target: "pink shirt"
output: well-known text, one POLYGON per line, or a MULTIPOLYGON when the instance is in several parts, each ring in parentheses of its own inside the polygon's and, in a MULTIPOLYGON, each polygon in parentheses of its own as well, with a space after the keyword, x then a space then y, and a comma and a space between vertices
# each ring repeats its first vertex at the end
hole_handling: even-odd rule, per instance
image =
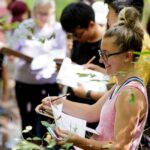
MULTIPOLYGON (((128 83, 120 88, 118 92, 111 97, 113 98, 108 98, 104 104, 100 114, 100 121, 96 129, 99 134, 100 135, 95 135, 92 137, 96 140, 103 141, 113 141, 114 137, 114 127, 116 111, 115 109, 115 105, 117 98, 118 94, 127 86, 131 86, 136 88, 141 92, 143 93, 146 99, 147 107, 147 111, 145 116, 142 121, 138 122, 137 122, 136 126, 136 130, 134 134, 134 139, 133 137, 132 143, 130 149, 131 150, 137 150, 139 145, 144 128, 144 127, 146 123, 148 111, 148 100, 146 90, 145 88, 140 82, 136 81, 132 81, 128 83)), ((128 125, 128 122, 127 123, 128 125)))

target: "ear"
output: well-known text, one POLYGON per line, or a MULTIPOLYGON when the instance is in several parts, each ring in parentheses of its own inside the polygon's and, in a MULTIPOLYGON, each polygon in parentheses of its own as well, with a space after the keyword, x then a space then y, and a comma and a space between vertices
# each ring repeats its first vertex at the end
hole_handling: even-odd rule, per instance
POLYGON ((88 26, 89 28, 93 28, 94 27, 96 23, 94 21, 90 21, 88 26))
POLYGON ((123 61, 127 62, 132 61, 133 57, 133 55, 132 51, 128 51, 125 55, 125 60, 123 61))

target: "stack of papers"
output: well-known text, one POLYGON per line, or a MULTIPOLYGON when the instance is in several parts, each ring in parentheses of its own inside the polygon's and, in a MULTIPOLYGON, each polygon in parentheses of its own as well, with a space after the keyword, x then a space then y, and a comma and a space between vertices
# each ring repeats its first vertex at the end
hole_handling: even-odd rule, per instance
POLYGON ((86 121, 82 119, 77 118, 66 114, 62 112, 62 110, 63 104, 58 104, 60 105, 53 105, 51 106, 54 117, 55 122, 57 127, 58 127, 63 130, 67 130, 72 132, 73 133, 77 134, 83 137, 85 137, 86 125, 86 121))
POLYGON ((103 74, 99 72, 88 69, 83 69, 85 68, 81 65, 71 63, 73 62, 69 59, 71 58, 66 58, 64 59, 59 72, 56 80, 57 82, 57 83, 71 87, 75 88, 79 85, 81 85, 83 86, 85 90, 92 90, 101 92, 105 92, 107 90, 107 86, 106 86, 109 80, 109 76, 103 74))
POLYGON ((64 113, 62 112, 63 104, 58 104, 60 105, 53 105, 51 106, 55 122, 56 126, 63 130, 67 130, 72 132, 73 133, 80 135, 81 137, 85 137, 85 135, 86 131, 87 131, 94 134, 98 134, 97 131, 91 128, 86 127, 86 120, 85 120, 75 117, 72 116, 64 113))

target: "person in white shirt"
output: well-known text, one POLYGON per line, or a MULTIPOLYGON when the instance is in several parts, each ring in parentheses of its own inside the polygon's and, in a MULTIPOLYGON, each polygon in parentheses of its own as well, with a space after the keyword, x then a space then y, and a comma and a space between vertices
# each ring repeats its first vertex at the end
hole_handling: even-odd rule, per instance
POLYGON ((36 58, 37 66, 35 67, 41 66, 41 68, 36 68, 36 70, 32 70, 32 63, 27 62, 21 58, 17 61, 15 75, 16 84, 15 88, 17 101, 19 106, 22 119, 22 127, 24 128, 28 125, 32 125, 36 131, 35 132, 36 136, 40 136, 40 130, 39 128, 40 124, 39 117, 34 110, 36 105, 40 102, 41 98, 43 98, 48 95, 58 95, 60 92, 58 85, 56 83, 56 78, 57 72, 55 68, 55 65, 51 57, 51 52, 55 52, 57 57, 62 52, 65 56, 66 46, 66 34, 59 23, 55 21, 55 4, 54 0, 36 0, 33 7, 32 18, 23 21, 15 31, 12 37, 11 45, 13 49, 33 58, 33 62, 36 58), (37 60, 38 56, 40 58, 38 62, 37 60), (45 72, 47 73, 45 76, 45 72), (51 63, 51 65, 48 64, 51 63))

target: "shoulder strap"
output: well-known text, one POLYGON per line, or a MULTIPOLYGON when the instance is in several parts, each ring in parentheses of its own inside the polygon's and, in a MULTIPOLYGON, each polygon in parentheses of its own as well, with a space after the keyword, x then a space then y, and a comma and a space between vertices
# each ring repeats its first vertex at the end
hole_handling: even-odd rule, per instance
MULTIPOLYGON (((115 94, 123 87, 129 83, 133 81, 136 81, 140 83, 144 86, 144 81, 141 79, 137 77, 131 77, 129 78, 119 87, 115 93, 115 94)), ((111 100, 113 93, 114 95, 114 91, 113 91, 110 97, 111 100)))

